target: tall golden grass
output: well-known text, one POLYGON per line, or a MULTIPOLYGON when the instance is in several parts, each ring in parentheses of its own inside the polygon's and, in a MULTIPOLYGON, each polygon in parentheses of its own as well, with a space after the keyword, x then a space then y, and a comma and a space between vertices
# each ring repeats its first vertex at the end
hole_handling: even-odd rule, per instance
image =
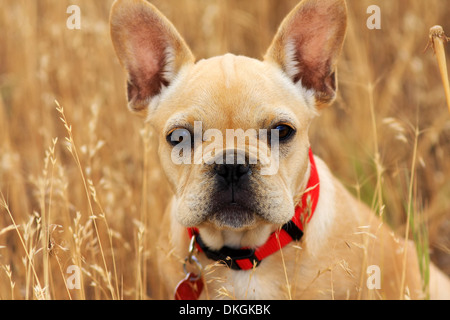
MULTIPOLYGON (((159 167, 154 133, 142 121, 126 111, 125 76, 116 59, 109 35, 108 17, 112 0, 97 1, 83 0, 1 0, 0 23, 0 203, 0 299, 144 299, 163 298, 155 263, 156 242, 162 213, 170 195, 165 179, 159 167), (67 7, 76 3, 81 9, 81 30, 66 29, 67 7), (70 289, 67 285, 69 265, 78 266, 82 271, 81 289, 70 289)), ((397 232, 415 240, 419 249, 426 280, 426 266, 429 257, 450 275, 450 122, 438 68, 431 52, 424 53, 430 27, 437 24, 450 31, 450 2, 442 0, 349 0, 349 29, 339 68, 340 93, 337 102, 316 120, 310 134, 314 152, 324 159, 338 178, 358 197, 369 204, 397 232), (380 5, 382 19, 381 30, 366 29, 367 7, 372 4, 380 5)), ((261 58, 282 19, 298 0, 154 0, 154 4, 172 21, 191 47, 197 58, 204 58, 229 52, 261 58)))

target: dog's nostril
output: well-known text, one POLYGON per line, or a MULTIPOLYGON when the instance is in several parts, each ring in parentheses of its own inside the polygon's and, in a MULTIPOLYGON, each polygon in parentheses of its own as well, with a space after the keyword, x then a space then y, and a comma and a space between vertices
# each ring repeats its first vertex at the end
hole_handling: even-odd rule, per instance
POLYGON ((247 164, 216 164, 214 168, 215 173, 220 176, 224 178, 228 183, 235 182, 237 182, 239 179, 250 171, 250 166, 247 164))
POLYGON ((224 177, 228 175, 228 170, 227 165, 223 165, 217 164, 214 167, 214 171, 215 171, 217 175, 222 176, 224 177))
POLYGON ((243 175, 248 173, 250 168, 251 167, 247 164, 239 164, 236 169, 236 173, 239 177, 243 175))

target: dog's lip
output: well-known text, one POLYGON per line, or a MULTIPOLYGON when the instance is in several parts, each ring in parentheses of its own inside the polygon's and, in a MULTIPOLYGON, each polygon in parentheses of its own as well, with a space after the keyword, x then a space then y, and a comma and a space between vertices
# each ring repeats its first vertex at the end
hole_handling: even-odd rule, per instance
POLYGON ((235 230, 240 229, 244 229, 253 226, 260 217, 257 213, 250 209, 238 203, 234 202, 229 202, 231 203, 220 204, 212 213, 208 215, 207 220, 217 226, 221 228, 229 228, 235 230))
MULTIPOLYGON (((264 219, 260 217, 255 217, 255 221, 249 225, 238 227, 234 227, 227 225, 222 224, 218 224, 214 221, 207 219, 195 227, 201 229, 208 229, 218 231, 246 232, 252 230, 256 230, 264 226, 269 225, 271 232, 275 231, 281 227, 281 226, 277 224, 273 224, 264 219)), ((236 249, 243 246, 237 246, 236 249)))

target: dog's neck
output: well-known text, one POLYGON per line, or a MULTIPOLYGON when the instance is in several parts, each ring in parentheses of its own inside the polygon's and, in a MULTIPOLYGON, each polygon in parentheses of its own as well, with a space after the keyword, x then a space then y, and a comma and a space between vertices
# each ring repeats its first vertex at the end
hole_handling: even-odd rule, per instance
POLYGON ((266 242, 271 233, 275 231, 279 226, 267 224, 260 224, 251 229, 239 230, 238 231, 232 230, 220 230, 210 226, 203 226, 199 228, 201 236, 205 243, 213 250, 218 250, 225 246, 236 249, 238 248, 247 247, 254 248, 260 246, 266 242))

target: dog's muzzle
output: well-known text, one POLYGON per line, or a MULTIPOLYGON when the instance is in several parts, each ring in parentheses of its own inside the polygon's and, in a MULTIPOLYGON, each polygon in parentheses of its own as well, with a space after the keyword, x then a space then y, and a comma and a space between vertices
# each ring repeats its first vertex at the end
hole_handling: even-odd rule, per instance
POLYGON ((226 152, 222 155, 219 163, 211 164, 209 169, 215 181, 211 199, 211 208, 209 216, 209 220, 220 226, 226 226, 234 228, 240 228, 248 226, 254 222, 257 214, 255 208, 255 193, 252 187, 252 175, 256 174, 255 165, 249 164, 249 156, 243 152, 233 151, 234 157, 228 157, 226 152))

